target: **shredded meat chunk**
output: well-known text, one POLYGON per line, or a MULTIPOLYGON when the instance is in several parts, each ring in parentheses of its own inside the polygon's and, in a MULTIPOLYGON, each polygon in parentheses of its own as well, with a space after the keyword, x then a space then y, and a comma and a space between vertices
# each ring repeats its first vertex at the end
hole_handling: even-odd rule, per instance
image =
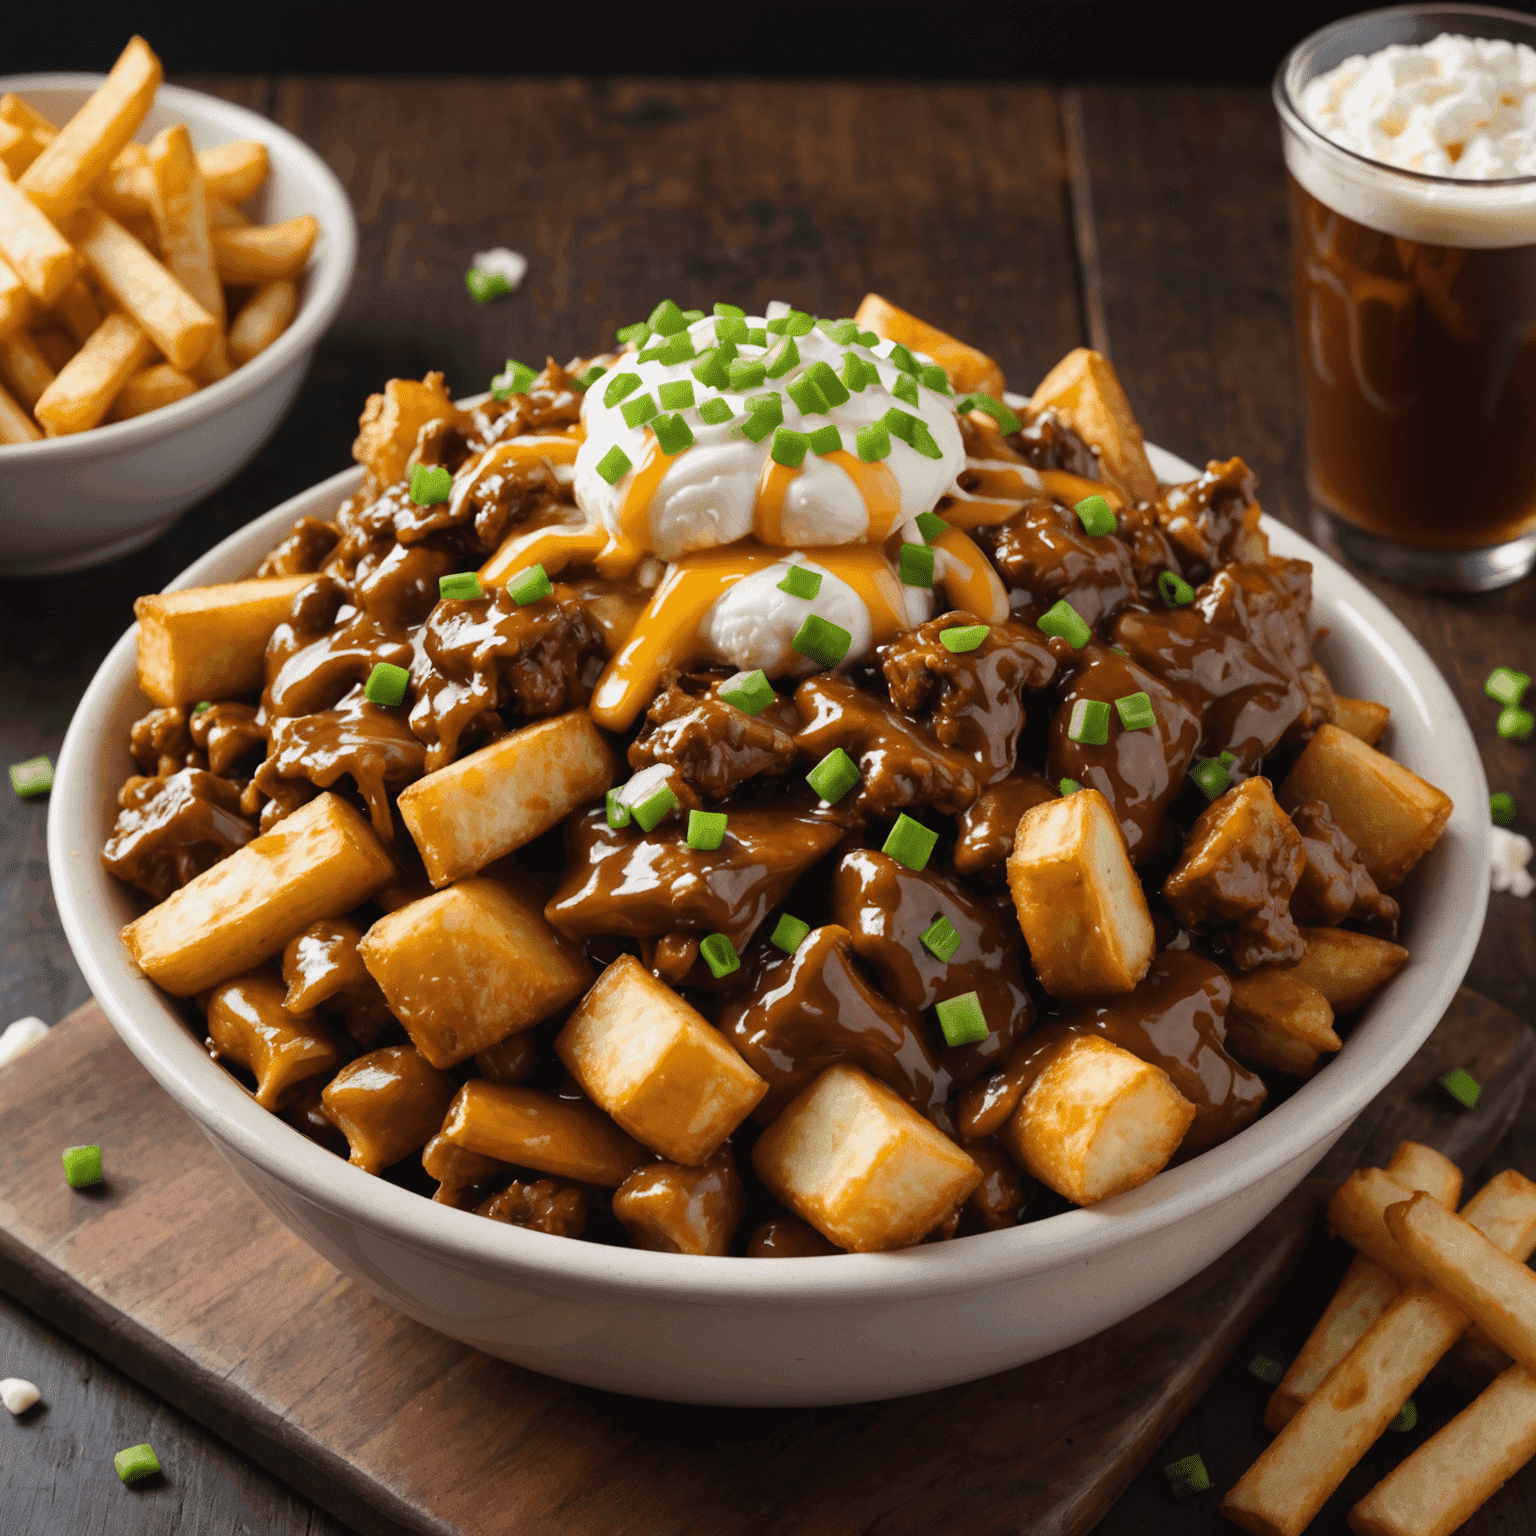
POLYGON ((303 517, 296 522, 290 535, 267 555, 254 574, 259 578, 276 577, 317 572, 334 549, 341 535, 336 525, 311 517, 303 517))
POLYGON ((270 731, 255 706, 234 702, 217 702, 195 711, 190 720, 190 732, 193 743, 206 753, 210 771, 217 775, 228 776, 231 770, 250 754, 265 746, 270 731))
POLYGON ((582 1237, 587 1221, 587 1199, 585 1191, 577 1184, 553 1178, 545 1178, 529 1182, 515 1181, 476 1207, 474 1213, 507 1224, 570 1238, 582 1237))
POLYGON ((1010 522, 995 529, 977 531, 978 541, 986 548, 1010 592, 1014 608, 1032 607, 1042 611, 1064 598, 1092 628, 1114 615, 1138 593, 1137 577, 1128 545, 1118 538, 1089 536, 1074 510, 1042 496, 1027 502, 1010 522))
POLYGON ((1045 409, 1023 424, 1020 430, 1007 436, 1004 441, 1035 470, 1062 470, 1089 479, 1102 482, 1105 478, 1099 453, 1074 430, 1062 422, 1053 409, 1045 409))
POLYGON ((1260 508, 1256 498, 1257 478, 1240 457, 1223 462, 1213 460, 1196 480, 1168 488, 1151 506, 1156 522, 1180 552, 1190 577, 1200 580, 1222 565, 1263 561, 1268 553, 1268 541, 1259 528, 1260 508))
POLYGON ((189 712, 180 706, 154 708, 134 723, 130 732, 130 752, 136 764, 144 774, 168 777, 184 767, 206 767, 207 763, 194 749, 194 741, 189 726, 189 712))
POLYGON ((648 709, 641 732, 628 751, 629 764, 636 771, 661 762, 672 766, 702 794, 718 801, 754 776, 783 774, 794 760, 795 745, 791 734, 799 724, 792 704, 783 698, 755 717, 718 698, 721 679, 697 674, 670 678, 648 709))
POLYGON ((1298 922, 1310 926, 1336 927, 1347 919, 1357 920, 1373 932, 1388 938, 1394 937, 1400 908, 1396 900, 1380 892, 1357 848, 1323 801, 1306 801, 1290 811, 1291 820, 1301 838, 1306 862, 1291 905, 1298 922))
POLYGON ((129 778, 118 795, 119 813, 101 858, 109 872, 137 887, 158 903, 256 836, 256 828, 240 812, 240 789, 228 781, 200 769, 185 768, 166 776, 129 778))

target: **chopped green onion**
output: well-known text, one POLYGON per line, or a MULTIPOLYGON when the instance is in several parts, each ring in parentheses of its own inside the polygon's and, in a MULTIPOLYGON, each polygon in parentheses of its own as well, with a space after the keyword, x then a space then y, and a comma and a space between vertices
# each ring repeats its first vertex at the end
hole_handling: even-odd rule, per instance
POLYGON ((576 381, 584 392, 610 371, 602 365, 594 364, 583 373, 575 376, 576 381))
POLYGON ((1248 1373, 1267 1385, 1274 1386, 1279 1384, 1285 1373, 1284 1365, 1267 1354, 1258 1353, 1248 1363, 1246 1368, 1248 1373))
POLYGON ((857 322, 849 317, 835 320, 823 319, 818 320, 817 325, 831 340, 840 345, 849 345, 857 339, 858 329, 857 322))
POLYGON ((703 309, 691 309, 682 311, 684 320, 691 324, 705 318, 703 309))
POLYGON ((635 428, 644 424, 658 413, 658 407, 653 396, 649 392, 635 396, 624 402, 621 409, 622 417, 627 427, 635 428))
POLYGON ((989 1032, 978 994, 972 991, 937 1003, 935 1011, 947 1045, 952 1047, 979 1042, 987 1037, 989 1032))
POLYGON ((203 713, 213 708, 213 702, 205 700, 199 702, 194 706, 193 713, 194 717, 203 713))
POLYGON ((690 370, 697 381, 705 387, 724 391, 729 385, 730 365, 736 358, 737 352, 736 343, 727 341, 705 352, 690 370))
POLYGON ((1174 571, 1165 570, 1157 577, 1157 586, 1166 605, 1170 607, 1183 606, 1193 601, 1195 594, 1193 587, 1174 571))
POLYGON ((926 866, 938 839, 938 833, 902 812, 898 817, 882 848, 884 854, 916 872, 921 872, 926 866))
POLYGON ((642 350, 637 354, 637 362, 644 363, 655 361, 662 362, 667 361, 667 349, 666 340, 660 340, 642 350))
POLYGON ((1116 515, 1106 499, 1101 495, 1094 494, 1078 502, 1074 509, 1084 529, 1090 536, 1099 537, 1113 533, 1116 526, 1116 515))
POLYGON ((931 459, 942 459, 943 454, 933 439, 925 422, 920 418, 893 406, 887 411, 882 419, 891 436, 903 440, 916 451, 931 459))
POLYGON ((688 848, 695 851, 714 851, 720 849, 727 826, 727 813, 690 810, 686 838, 688 848))
POLYGON ((781 337, 787 333, 788 327, 788 320, 786 315, 770 319, 766 323, 766 329, 769 334, 781 337))
POLYGON ((841 379, 849 390, 856 393, 861 392, 868 384, 879 384, 879 374, 874 365, 852 352, 845 354, 841 379))
POLYGON ((785 375, 801 361, 799 351, 793 336, 785 335, 768 353, 763 361, 767 377, 776 379, 785 375))
POLYGON ((856 432, 856 450, 861 461, 868 463, 884 460, 891 453, 891 440, 886 426, 881 420, 862 425, 856 432))
POLYGON ((603 398, 605 406, 613 407, 639 387, 641 383, 639 375, 631 372, 613 374, 605 388, 603 398))
POLYGON ((1518 705, 1509 705, 1502 709, 1498 718, 1496 728, 1498 736, 1503 739, 1523 741, 1530 737, 1536 725, 1536 717, 1529 711, 1518 705))
POLYGON ((1065 599, 1060 599, 1037 620, 1037 629, 1051 637, 1062 638, 1075 650, 1081 650, 1092 637, 1092 630, 1076 611, 1065 599))
POLYGON ((745 309, 723 302, 716 302, 713 306, 713 312, 718 318, 745 319, 745 309))
POLYGON ((1415 1402, 1411 1397, 1403 1405, 1388 1426, 1389 1431, 1399 1433, 1409 1433, 1417 1426, 1418 1416, 1415 1402))
POLYGON ((762 394, 750 396, 744 402, 748 411, 768 415, 776 425, 783 421, 783 396, 776 391, 770 391, 762 394))
POLYGON ((1207 1490, 1212 1486, 1210 1476, 1200 1455, 1192 1454, 1162 1468, 1174 1497, 1182 1499, 1207 1490))
POLYGON ((157 1473, 162 1469, 149 1442, 118 1451, 113 1458, 114 1467, 123 1483, 130 1484, 157 1473))
POLYGON ((914 377, 920 374, 921 366, 911 352, 901 342, 893 343, 888 359, 901 371, 914 377))
POLYGON ((919 405, 918 381, 914 378, 904 373, 898 375, 891 387, 891 393, 895 398, 915 407, 919 405))
POLYGON ((859 332, 856 339, 859 344, 867 348, 872 348, 878 344, 881 339, 875 331, 864 330, 859 332))
POLYGON ((1115 707, 1123 728, 1131 731, 1152 729, 1155 723, 1155 712, 1149 695, 1144 690, 1116 698, 1115 707))
POLYGON ((927 543, 932 544, 951 530, 951 526, 940 515, 930 512, 918 514, 915 520, 918 529, 927 543))
POLYGON ((598 473, 609 485, 614 485, 632 469, 631 461, 616 444, 599 462, 596 467, 598 473))
POLYGON ((405 698, 410 675, 407 669, 390 663, 380 662, 373 667, 364 686, 365 698, 370 702, 384 706, 398 706, 405 698))
POLYGON ((827 803, 838 803, 861 778, 859 767, 841 747, 832 749, 806 776, 806 782, 827 803))
POLYGON ((1107 745, 1109 738, 1110 708, 1108 704, 1098 700, 1088 699, 1078 699, 1074 704, 1070 715, 1067 734, 1070 741, 1086 745, 1107 745))
POLYGON ((738 392, 757 387, 765 382, 766 370, 764 362, 760 359, 748 359, 738 357, 729 363, 728 372, 729 387, 738 392))
POLYGON ((1127 659, 1130 659, 1129 654, 1124 648, 1118 645, 1113 645, 1109 648, 1117 654, 1127 659))
POLYGON ((8 771, 12 789, 17 796, 24 799, 36 798, 50 792, 53 784, 54 768, 48 756, 38 756, 9 766, 8 771))
POLYGON ((813 613, 804 620, 791 642, 792 649, 826 668, 835 667, 846 655, 852 643, 851 632, 813 613))
POLYGON ((653 333, 666 337, 682 332, 688 324, 683 313, 673 301, 668 299, 660 302, 648 318, 647 323, 653 333))
POLYGON ((730 316, 717 319, 715 326, 715 335, 717 343, 726 344, 735 344, 747 342, 749 329, 744 318, 739 316, 730 316))
POLYGON ((911 544, 903 543, 900 548, 898 562, 898 577, 904 585, 932 589, 934 582, 935 557, 932 548, 926 544, 911 544))
POLYGON ((721 933, 712 933, 701 941, 699 951, 714 978, 721 979, 740 969, 741 962, 728 937, 721 933))
POLYGON ((763 347, 768 345, 766 327, 751 327, 748 333, 748 344, 763 347))
POLYGON ((680 415, 675 413, 656 417, 649 425, 664 454, 674 457, 693 444, 695 440, 692 430, 680 415))
POLYGON ((417 462, 412 467, 409 486, 409 495, 412 502, 421 505, 437 504, 448 500, 452 486, 452 473, 444 466, 427 466, 417 462))
POLYGON ((758 715, 776 700, 775 692, 761 668, 750 672, 739 673, 719 687, 718 696, 724 701, 751 716, 758 715))
POLYGON ((642 800, 629 806, 634 820, 646 833, 653 830, 679 803, 677 796, 668 784, 663 783, 642 800))
POLYGON ((536 371, 527 365, 514 359, 507 359, 504 372, 493 378, 491 392, 493 398, 499 401, 505 401, 515 394, 524 394, 537 377, 536 371))
POLYGON ((544 566, 540 563, 520 571, 506 585, 507 594, 521 607, 551 597, 553 588, 544 566))
POLYGON ((616 332, 616 339, 622 344, 633 343, 638 349, 650 338, 651 328, 644 322, 637 322, 621 328, 616 332))
POLYGON ((678 411, 690 408, 695 404, 694 385, 689 379, 664 382, 659 386, 657 394, 661 408, 667 411, 678 411))
POLYGON ((938 393, 945 395, 951 395, 953 391, 946 372, 939 364, 926 364, 921 366, 920 377, 923 384, 938 393))
POLYGON ((449 601, 469 601, 479 599, 485 596, 477 572, 463 572, 439 577, 439 590, 440 600, 449 601))
POLYGON ((815 317, 804 311, 791 309, 784 318, 784 334, 793 337, 808 335, 815 326, 815 317))
POLYGON ((471 297, 477 302, 483 304, 514 291, 513 285, 503 273, 472 267, 465 274, 466 287, 471 297))
POLYGON ((709 425, 719 425, 731 419, 732 411, 728 403, 719 397, 713 397, 703 402, 698 408, 701 421, 709 425))
POLYGON ((809 448, 809 437, 805 434, 780 426, 775 431, 769 454, 774 462, 792 468, 800 467, 809 448))
POLYGON ((961 944, 961 936, 949 919, 941 916, 926 930, 920 935, 920 942, 939 962, 948 963, 961 944))
POLYGON ((697 356, 697 350, 687 332, 680 332, 666 339, 663 360, 669 364, 677 364, 691 360, 697 356))
POLYGON ((78 1189, 95 1185, 103 1182, 102 1153, 100 1145, 91 1144, 64 1148, 62 1159, 67 1183, 72 1188, 78 1189))
POLYGON ((810 925, 788 913, 782 913, 770 936, 769 942, 787 954, 794 954, 811 930, 810 925))
POLYGON ((955 407, 958 413, 965 414, 979 410, 990 416, 1005 434, 1018 431, 1022 424, 1019 417, 1003 403, 980 391, 966 395, 958 400, 955 407))
POLYGON ((607 825, 611 828, 617 830, 628 826, 632 818, 629 807, 620 799, 618 790, 610 788, 605 794, 605 810, 607 825))
POLYGON ((812 601, 819 593, 823 579, 821 573, 812 571, 801 565, 791 565, 782 581, 777 584, 778 589, 794 597, 812 601))
POLYGON ((828 363, 823 360, 818 360, 811 365, 807 372, 810 377, 814 379, 816 386, 830 408, 835 408, 846 403, 850 397, 848 389, 828 363))
POLYGON ((1521 671, 1501 666, 1491 672, 1485 682, 1484 689, 1487 696, 1504 705, 1519 705, 1531 680, 1530 675, 1521 671))
POLYGON ((829 423, 809 433, 809 443, 811 452, 819 456, 823 456, 842 451, 843 444, 840 432, 836 425, 829 423))
POLYGON ((1189 777, 1209 800, 1213 801, 1231 788, 1232 780, 1225 767, 1217 759, 1204 759, 1196 762, 1189 770, 1189 777))
POLYGON ((989 626, 983 623, 948 629, 940 632, 939 639, 944 648, 952 653, 967 653, 978 649, 987 638, 990 632, 989 626))
POLYGON ((786 393, 804 415, 826 414, 831 406, 808 369, 786 384, 786 393))
POLYGON ((1516 816, 1516 804, 1512 795, 1507 792, 1500 791, 1490 794, 1490 812, 1492 821, 1496 824, 1505 825, 1512 823, 1516 816))
POLYGON ((1069 777, 1064 777, 1058 781, 1058 793, 1063 797, 1067 797, 1081 790, 1083 786, 1077 781, 1069 777))
POLYGON ((754 442, 761 442, 777 429, 782 419, 782 415, 768 410, 749 410, 740 427, 743 436, 754 442))
POLYGON ((1438 1077, 1437 1082, 1448 1095, 1465 1109, 1472 1110, 1478 1102, 1482 1087, 1464 1068, 1458 1067, 1438 1077))
POLYGON ((1230 769, 1236 762, 1236 754, 1229 750, 1225 749, 1218 754, 1217 760, 1223 768, 1230 769))

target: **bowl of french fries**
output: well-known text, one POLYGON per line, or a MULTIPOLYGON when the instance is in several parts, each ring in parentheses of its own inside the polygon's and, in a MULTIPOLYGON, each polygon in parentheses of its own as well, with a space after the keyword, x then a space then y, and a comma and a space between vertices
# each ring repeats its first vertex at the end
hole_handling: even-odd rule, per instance
POLYGON ((0 571, 10 574, 62 572, 101 564, 155 539, 187 508, 230 479, 273 433, 298 391, 315 347, 345 298, 356 260, 356 223, 345 191, 323 160, 297 138, 258 113, 163 81, 160 62, 143 39, 133 38, 108 75, 64 74, 0 77, 0 507, 9 531, 0 571))

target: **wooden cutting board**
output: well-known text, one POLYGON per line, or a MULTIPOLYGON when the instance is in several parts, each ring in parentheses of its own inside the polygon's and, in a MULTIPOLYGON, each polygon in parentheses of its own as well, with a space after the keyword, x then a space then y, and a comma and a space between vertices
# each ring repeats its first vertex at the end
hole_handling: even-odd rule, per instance
POLYGON ((1231 1252, 1168 1297, 1107 1332, 1049 1358, 975 1384, 893 1402, 807 1411, 695 1409, 624 1398, 554 1381, 480 1354, 399 1316, 319 1259, 244 1192, 191 1121, 153 1084, 93 1004, 76 1011, 0 1078, 0 1286, 365 1533, 693 1536, 945 1533, 1073 1536, 1090 1530, 1199 1396, 1276 1292, 1307 1240, 1321 1199, 1355 1162, 1383 1163, 1404 1136, 1437 1145, 1472 1174, 1492 1151, 1515 1116, 1536 1066, 1536 1038, 1512 1015, 1464 989, 1431 1040, 1298 1191, 1231 1252), (110 1181, 96 1191, 70 1191, 60 1173, 59 1150, 89 1140, 106 1148, 110 1181), (1462 1064, 1486 1087, 1475 1112, 1458 1111, 1433 1085, 1437 1074, 1462 1064))

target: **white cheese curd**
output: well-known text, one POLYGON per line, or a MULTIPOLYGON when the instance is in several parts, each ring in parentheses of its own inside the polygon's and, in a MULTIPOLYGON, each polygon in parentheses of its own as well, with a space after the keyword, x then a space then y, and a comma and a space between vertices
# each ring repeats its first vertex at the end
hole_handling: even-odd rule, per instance
POLYGON ((866 658, 872 646, 872 624, 867 606, 854 588, 825 568, 797 552, 791 558, 751 573, 732 585, 712 606, 700 627, 700 637, 716 660, 743 672, 761 669, 769 676, 802 675, 821 669, 818 663, 793 651, 791 643, 807 616, 814 614, 846 630, 853 639, 840 665, 846 667, 866 658), (821 588, 812 600, 793 596, 779 587, 793 563, 822 576, 821 588))
POLYGON ((45 1038, 49 1027, 40 1019, 33 1015, 12 1022, 0 1035, 0 1068, 7 1066, 25 1052, 45 1038))
POLYGON ((12 1415, 20 1415, 35 1405, 40 1399, 39 1389, 31 1382, 17 1378, 7 1378, 0 1381, 0 1402, 12 1415))
POLYGON ((1490 823, 1489 832, 1489 846, 1491 869, 1491 887, 1494 892, 1512 894, 1519 897, 1528 897, 1536 886, 1536 881, 1529 869, 1533 854, 1531 839, 1490 823))
MULTIPOLYGON (((920 384, 915 407, 890 393, 901 372, 879 350, 839 343, 818 328, 794 339, 801 360, 788 374, 742 391, 717 391, 698 383, 691 372, 698 358, 671 364, 627 352, 584 395, 582 413, 587 436, 577 454, 574 488, 577 503, 590 519, 616 534, 633 478, 650 448, 651 436, 644 423, 631 428, 624 422, 622 406, 648 392, 658 402, 660 385, 685 381, 693 387, 695 405, 679 412, 696 439, 669 467, 652 496, 643 541, 651 552, 671 561, 690 551, 736 542, 751 532, 759 479, 770 454, 772 432, 755 444, 740 432, 748 397, 774 392, 782 398, 784 427, 808 434, 830 423, 839 428, 845 450, 854 454, 857 428, 884 416, 893 406, 922 418, 942 456, 934 460, 894 437, 886 463, 896 480, 903 519, 931 509, 964 468, 965 456, 952 398, 920 384), (803 414, 784 386, 807 365, 822 361, 839 373, 850 350, 872 365, 880 376, 827 413, 803 414), (615 446, 622 450, 632 469, 611 486, 596 469, 615 446), (712 425, 701 420, 697 407, 710 398, 722 398, 733 412, 730 421, 712 425), (629 395, 609 406, 604 401, 614 376, 635 373, 641 382, 629 395)), ((814 547, 864 541, 869 533, 867 512, 857 486, 842 467, 808 453, 784 497, 781 535, 787 546, 814 547)), ((697 354, 715 345, 715 316, 692 322, 686 330, 697 354)), ((738 342, 738 356, 750 360, 764 357, 782 338, 769 334, 767 348, 738 342)), ((770 304, 768 317, 747 317, 748 328, 760 328, 788 307, 770 304)))
POLYGON ((518 287, 526 274, 528 262, 524 255, 504 246, 474 253, 471 264, 472 268, 504 277, 514 290, 518 287))

